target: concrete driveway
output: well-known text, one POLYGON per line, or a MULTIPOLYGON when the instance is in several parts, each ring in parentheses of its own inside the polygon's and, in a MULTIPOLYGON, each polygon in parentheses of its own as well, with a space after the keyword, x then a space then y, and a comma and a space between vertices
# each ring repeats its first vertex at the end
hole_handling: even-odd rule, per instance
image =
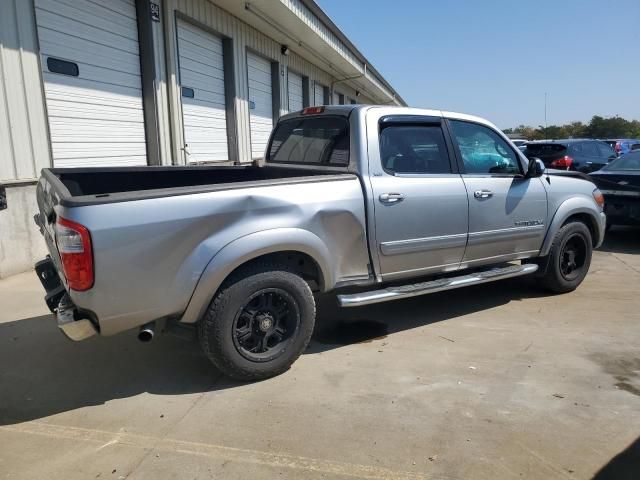
POLYGON ((349 311, 336 309, 331 298, 322 299, 320 322, 324 325, 306 352, 289 372, 277 378, 253 384, 232 383, 215 371, 193 342, 171 336, 160 336, 150 344, 138 344, 134 332, 75 344, 63 338, 43 306, 41 288, 32 273, 0 281, 0 478, 23 479, 206 479, 316 479, 325 478, 407 479, 590 478, 603 468, 599 478, 640 478, 640 230, 611 231, 604 247, 596 253, 588 279, 575 293, 549 297, 524 278, 349 311))

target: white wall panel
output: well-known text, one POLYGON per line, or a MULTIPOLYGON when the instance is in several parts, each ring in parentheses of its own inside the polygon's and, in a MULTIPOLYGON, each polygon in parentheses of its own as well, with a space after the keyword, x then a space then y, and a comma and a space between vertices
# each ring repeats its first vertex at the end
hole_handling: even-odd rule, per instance
MULTIPOLYGON (((335 79, 320 67, 309 62, 292 52, 287 57, 281 54, 281 43, 277 42, 207 0, 165 0, 163 13, 167 16, 165 35, 168 41, 167 48, 167 76, 170 101, 174 155, 180 162, 184 162, 184 155, 180 147, 184 142, 180 114, 181 104, 175 31, 176 12, 208 27, 222 36, 231 38, 233 43, 234 84, 236 96, 233 110, 235 114, 236 142, 239 162, 250 162, 252 157, 250 121, 247 49, 270 61, 277 61, 285 69, 290 68, 299 74, 309 77, 310 91, 306 93, 313 104, 313 88, 314 80, 328 86, 335 79)), ((279 115, 288 111, 288 99, 287 82, 285 76, 280 76, 280 104, 279 115)), ((259 152, 260 157, 264 152, 259 152)))
POLYGON ((39 63, 37 51, 37 43, 32 2, 26 0, 1 0, 0 5, 0 181, 32 180, 38 176, 41 168, 50 166, 50 154, 39 63))

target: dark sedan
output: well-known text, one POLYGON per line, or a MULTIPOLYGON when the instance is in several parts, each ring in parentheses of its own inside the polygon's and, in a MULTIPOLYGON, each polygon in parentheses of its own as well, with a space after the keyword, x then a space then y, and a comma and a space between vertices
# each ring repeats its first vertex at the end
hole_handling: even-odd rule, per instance
POLYGON ((613 161, 598 171, 589 175, 605 196, 605 212, 607 216, 607 225, 640 225, 640 151, 633 151, 613 161))
POLYGON ((527 143, 524 153, 528 158, 537 158, 541 159, 547 168, 577 171, 587 173, 598 170, 604 166, 610 161, 617 158, 615 151, 606 143, 598 140, 586 139, 563 139, 565 140, 537 141, 527 143))

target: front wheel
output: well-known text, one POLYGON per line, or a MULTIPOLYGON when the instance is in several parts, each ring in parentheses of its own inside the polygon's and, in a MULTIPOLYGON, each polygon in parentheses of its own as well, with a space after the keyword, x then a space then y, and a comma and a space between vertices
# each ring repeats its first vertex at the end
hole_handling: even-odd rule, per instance
POLYGON ((562 227, 555 235, 549 255, 549 259, 546 272, 539 280, 543 287, 555 293, 565 293, 575 290, 585 278, 590 266, 592 255, 592 241, 591 234, 587 226, 581 222, 570 222, 562 227))
POLYGON ((315 321, 315 302, 309 285, 298 275, 285 267, 274 265, 255 265, 239 271, 232 275, 212 301, 204 317, 200 320, 199 335, 201 345, 205 353, 218 369, 231 378, 242 380, 257 380, 271 377, 286 371, 305 349, 311 337, 315 321))

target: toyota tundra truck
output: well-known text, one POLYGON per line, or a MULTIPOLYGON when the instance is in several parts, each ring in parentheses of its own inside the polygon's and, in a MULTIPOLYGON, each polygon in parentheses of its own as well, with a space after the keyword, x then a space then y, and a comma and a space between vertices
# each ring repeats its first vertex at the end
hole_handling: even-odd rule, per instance
POLYGON ((157 325, 194 326, 206 356, 226 375, 243 381, 265 378, 285 372, 310 342, 316 316, 315 293, 334 292, 340 307, 351 308, 532 274, 545 289, 557 293, 573 291, 583 281, 589 268, 593 249, 601 244, 606 227, 602 195, 591 181, 555 174, 537 159, 528 160, 498 128, 482 118, 456 113, 400 107, 343 105, 312 107, 280 117, 272 133, 263 160, 257 165, 44 169, 37 188, 38 213, 34 216, 51 254, 35 267, 47 293, 45 299, 64 334, 77 341, 97 334, 107 336, 138 327, 140 340, 150 340, 157 325))

